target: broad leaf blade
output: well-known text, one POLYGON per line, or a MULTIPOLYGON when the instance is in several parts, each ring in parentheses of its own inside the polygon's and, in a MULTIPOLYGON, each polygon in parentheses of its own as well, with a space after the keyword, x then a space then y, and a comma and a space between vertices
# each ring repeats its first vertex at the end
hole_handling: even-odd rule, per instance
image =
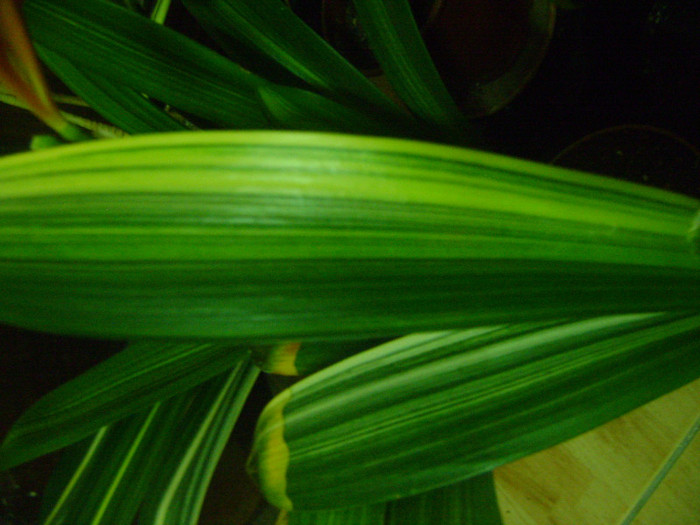
POLYGON ((11 429, 0 449, 0 468, 9 468, 58 449, 89 436, 101 427, 144 409, 157 401, 164 400, 199 384, 248 358, 246 348, 228 343, 216 343, 139 341, 70 382, 47 394, 21 416, 11 429))
POLYGON ((498 330, 476 329, 460 332, 442 332, 410 336, 359 354, 300 381, 271 401, 260 416, 250 465, 269 501, 285 509, 314 509, 379 502, 419 493, 471 477, 576 436, 700 377, 700 315, 630 314, 566 323, 499 339, 498 330))
POLYGON ((502 521, 495 490, 493 472, 488 472, 463 481, 415 496, 396 500, 387 504, 387 514, 386 525, 402 525, 408 523, 415 525, 501 525, 502 521))
POLYGON ((240 128, 264 128, 270 126, 257 99, 256 89, 266 82, 205 47, 144 17, 104 0, 85 2, 81 0, 29 0, 24 3, 23 8, 32 37, 42 47, 70 60, 76 66, 91 76, 101 76, 108 80, 221 125, 240 128))
POLYGON ((343 509, 326 510, 316 511, 304 511, 292 512, 287 515, 280 518, 277 523, 281 525, 385 525, 385 504, 376 504, 343 509))
POLYGON ((275 132, 172 133, 74 145, 0 158, 0 321, 44 330, 115 337, 225 337, 267 342, 312 339, 391 337, 412 332, 545 318, 579 317, 630 311, 691 310, 700 306, 700 262, 689 233, 700 204, 695 199, 608 179, 472 151, 416 142, 334 135, 275 132))

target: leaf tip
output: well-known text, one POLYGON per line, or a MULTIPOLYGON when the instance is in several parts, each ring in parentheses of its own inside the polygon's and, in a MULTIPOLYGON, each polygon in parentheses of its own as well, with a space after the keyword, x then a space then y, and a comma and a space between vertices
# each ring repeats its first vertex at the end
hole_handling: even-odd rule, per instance
POLYGON ((256 365, 263 371, 267 373, 289 376, 298 376, 299 372, 296 366, 296 360, 298 352, 301 347, 301 342, 286 342, 270 347, 266 347, 255 349, 253 353, 253 357, 256 365))
POLYGON ((285 425, 283 411, 292 396, 290 390, 285 390, 272 400, 265 408, 260 417, 256 428, 252 452, 248 462, 247 468, 250 475, 257 480, 264 495, 270 503, 284 510, 292 510, 293 506, 286 492, 287 476, 289 461, 289 449, 284 437, 284 429, 285 425))

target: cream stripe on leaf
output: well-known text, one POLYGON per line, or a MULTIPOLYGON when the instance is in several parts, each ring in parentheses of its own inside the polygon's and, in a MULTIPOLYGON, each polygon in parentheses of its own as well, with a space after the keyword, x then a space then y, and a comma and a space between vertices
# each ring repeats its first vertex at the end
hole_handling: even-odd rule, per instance
POLYGON ((275 420, 261 418, 257 429, 252 464, 267 497, 275 504, 298 510, 359 505, 411 496, 487 472, 498 466, 562 442, 625 413, 700 376, 700 314, 628 314, 557 323, 521 325, 419 334, 395 340, 347 359, 298 382, 272 401, 269 407, 277 407, 275 420), (283 441, 268 439, 282 431, 283 441))
POLYGON ((700 203, 696 199, 617 181, 472 151, 409 141, 325 134, 278 132, 203 132, 163 134, 63 147, 0 160, 0 322, 59 332, 120 337, 131 336, 234 337, 271 341, 342 337, 366 338, 525 319, 697 308, 700 303, 700 261, 688 236, 700 203))

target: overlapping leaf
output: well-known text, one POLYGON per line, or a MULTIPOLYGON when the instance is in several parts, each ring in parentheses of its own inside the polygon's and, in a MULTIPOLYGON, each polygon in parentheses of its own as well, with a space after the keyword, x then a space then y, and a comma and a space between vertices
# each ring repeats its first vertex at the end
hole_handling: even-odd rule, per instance
MULTIPOLYGON (((269 126, 257 96, 257 90, 265 81, 205 47, 142 16, 104 0, 27 0, 23 8, 32 37, 39 45, 84 71, 92 78, 100 76, 118 86, 123 86, 221 125, 236 128, 265 128, 269 126)), ((66 71, 74 83, 81 81, 66 71)))
POLYGON ((691 310, 700 306, 700 259, 694 251, 691 229, 700 203, 695 199, 626 183, 468 150, 407 141, 334 135, 275 132, 200 132, 141 136, 115 141, 68 146, 0 159, 0 321, 43 330, 114 337, 234 337, 266 342, 343 337, 366 338, 521 320, 635 311, 691 310))
POLYGON ((49 525, 82 523, 103 525, 131 523, 142 505, 146 502, 146 510, 140 513, 139 523, 196 523, 199 510, 213 470, 257 374, 245 359, 239 361, 233 370, 168 400, 157 403, 146 411, 105 427, 92 437, 68 449, 53 477, 44 499, 42 523, 49 525))
POLYGON ((365 32, 375 54, 394 89, 414 113, 424 121, 434 126, 436 130, 442 130, 454 142, 464 141, 469 132, 469 126, 448 92, 424 44, 410 7, 408 0, 396 0, 389 2, 382 0, 354 0, 360 23, 365 32))
POLYGON ((240 361, 236 369, 202 387, 200 396, 193 401, 192 409, 181 423, 178 435, 168 448, 168 455, 158 468, 159 476, 150 488, 139 516, 139 523, 156 525, 179 524, 197 525, 202 504, 215 468, 251 389, 257 377, 257 372, 246 359, 240 361))
POLYGON ((385 504, 376 504, 343 509, 293 512, 277 521, 281 525, 384 525, 385 521, 385 504))
POLYGON ((420 334, 399 339, 345 360, 299 382, 277 396, 267 406, 259 419, 251 465, 269 502, 286 509, 319 509, 331 506, 353 506, 413 495, 487 472, 500 465, 554 445, 600 425, 693 380, 700 376, 700 315, 628 314, 544 326, 522 325, 420 334))
POLYGON ((501 525, 501 519, 496 496, 492 473, 488 472, 482 475, 412 497, 397 499, 386 504, 382 503, 339 509, 309 511, 301 510, 288 513, 283 510, 277 525, 404 525, 408 523, 415 525, 501 525))
POLYGON ((163 110, 132 89, 114 80, 104 78, 100 75, 91 75, 84 70, 75 66, 71 61, 45 47, 40 46, 39 50, 43 59, 62 79, 75 93, 81 97, 96 111, 116 126, 128 133, 143 133, 163 131, 181 131, 187 128, 179 123, 163 110))
POLYGON ((374 106, 376 111, 383 111, 386 117, 393 114, 395 118, 400 118, 400 112, 393 102, 370 82, 363 74, 351 65, 326 42, 294 14, 288 6, 276 0, 184 0, 185 5, 197 17, 247 46, 272 59, 317 90, 328 95, 353 101, 357 104, 374 106))
POLYGON ((83 523, 87 525, 131 523, 144 495, 156 475, 159 463, 165 459, 167 451, 164 447, 176 432, 180 418, 186 407, 186 400, 179 396, 164 403, 157 403, 148 410, 102 428, 91 438, 72 447, 54 474, 56 479, 43 502, 43 524, 50 525, 83 523))
POLYGON ((287 342, 274 345, 259 346, 253 349, 253 360, 261 370, 268 373, 288 376, 307 375, 320 370, 358 353, 388 341, 388 339, 372 339, 368 340, 330 340, 299 342, 287 342))
POLYGON ((11 429, 0 448, 0 468, 9 468, 78 441, 92 434, 102 427, 146 408, 155 403, 187 390, 248 359, 245 347, 229 343, 138 341, 82 375, 46 395, 24 413, 11 429))

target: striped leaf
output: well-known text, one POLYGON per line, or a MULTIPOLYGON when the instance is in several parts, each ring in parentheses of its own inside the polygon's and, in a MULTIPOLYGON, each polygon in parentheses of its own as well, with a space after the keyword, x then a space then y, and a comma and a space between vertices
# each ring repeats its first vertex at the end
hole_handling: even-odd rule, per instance
POLYGON ((369 135, 409 137, 418 138, 425 134, 413 123, 388 119, 371 107, 341 103, 304 89, 271 85, 259 89, 258 92, 269 119, 276 127, 300 130, 342 132, 369 135))
POLYGON ((128 133, 141 133, 184 130, 186 128, 142 95, 128 87, 109 79, 85 72, 84 68, 78 68, 69 59, 42 46, 38 46, 38 52, 44 61, 61 79, 73 92, 82 98, 96 111, 111 123, 128 133))
POLYGON ((449 94, 423 42, 422 37, 414 19, 408 0, 353 0, 357 10, 359 21, 384 72, 397 93, 414 113, 425 122, 450 133, 453 141, 464 140, 469 132, 469 125, 449 94))
POLYGON ((501 519, 496 496, 492 473, 488 472, 470 479, 415 496, 392 501, 387 504, 366 505, 341 509, 308 511, 300 510, 289 513, 283 510, 276 525, 403 525, 407 524, 418 525, 501 525, 501 519))
POLYGON ((209 49, 140 15, 105 0, 28 0, 22 5, 32 38, 43 48, 71 61, 73 65, 92 77, 100 76, 108 80, 223 126, 241 128, 262 128, 270 126, 260 106, 256 91, 265 81, 209 49))
POLYGON ((201 395, 193 401, 191 410, 181 422, 178 435, 170 443, 167 456, 158 468, 158 478, 150 488, 139 516, 139 524, 165 525, 169 524, 194 525, 198 523, 200 512, 212 475, 250 391, 257 377, 257 371, 250 365, 249 359, 241 360, 233 371, 200 387, 201 395))
POLYGON ((248 359, 245 346, 221 342, 215 343, 147 341, 138 341, 92 369, 48 394, 27 410, 12 427, 0 448, 0 469, 12 467, 81 440, 103 427, 195 386, 248 359))
POLYGON ((700 315, 632 314, 602 317, 544 327, 522 325, 420 334, 403 338, 352 357, 300 381, 274 398, 260 415, 250 465, 270 503, 286 509, 315 509, 365 504, 414 495, 487 472, 496 467, 569 439, 700 377, 700 315))
POLYGON ((351 65, 307 25, 283 2, 276 0, 183 0, 186 7, 196 17, 205 22, 204 27, 212 26, 221 32, 239 40, 243 45, 273 60, 320 92, 365 106, 369 105, 383 113, 385 118, 390 115, 401 117, 397 106, 359 71, 351 65))
POLYGON ((138 523, 196 523, 202 500, 217 461, 256 376, 246 360, 241 360, 232 370, 191 390, 155 405, 146 411, 103 428, 91 438, 70 447, 54 473, 42 505, 42 524, 47 525, 69 524, 102 525, 132 523, 144 500, 149 509, 155 501, 158 515, 147 517, 141 512, 138 523))
POLYGON ((131 523, 145 493, 156 477, 159 464, 165 459, 167 452, 166 446, 176 433, 182 414, 186 408, 186 398, 179 396, 164 403, 157 403, 147 410, 101 429, 89 439, 70 448, 64 461, 60 462, 51 487, 42 503, 42 525, 76 524, 101 525, 131 523))
POLYGON ((408 333, 532 319, 590 316, 617 312, 697 309, 700 305, 700 263, 690 231, 700 203, 695 199, 631 184, 469 150, 400 140, 282 132, 185 132, 65 146, 0 158, 0 321, 40 330, 111 337, 225 337, 267 342, 314 339, 390 337, 408 333))
POLYGON ((343 509, 326 510, 316 511, 302 511, 289 513, 288 515, 283 514, 275 525, 384 525, 385 521, 385 504, 376 504, 343 509))
POLYGON ((502 521, 495 490, 493 472, 488 472, 463 481, 415 496, 392 501, 387 506, 387 512, 386 525, 402 525, 406 524, 421 525, 501 525, 502 521))

